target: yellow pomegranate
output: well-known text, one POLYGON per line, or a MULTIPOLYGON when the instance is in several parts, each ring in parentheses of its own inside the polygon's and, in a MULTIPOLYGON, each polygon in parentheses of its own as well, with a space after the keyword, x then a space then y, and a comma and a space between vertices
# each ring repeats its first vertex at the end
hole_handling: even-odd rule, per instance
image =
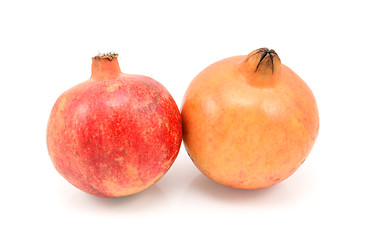
POLYGON ((311 150, 318 135, 319 123, 318 108, 313 94, 304 81, 288 67, 282 64, 275 51, 264 48, 255 50, 246 56, 237 56, 224 59, 209 66, 195 77, 189 86, 183 99, 181 110, 183 121, 183 131, 185 147, 189 155, 198 169, 211 179, 219 183, 232 187, 246 189, 253 189, 264 188, 280 182, 292 175, 305 160, 311 150))

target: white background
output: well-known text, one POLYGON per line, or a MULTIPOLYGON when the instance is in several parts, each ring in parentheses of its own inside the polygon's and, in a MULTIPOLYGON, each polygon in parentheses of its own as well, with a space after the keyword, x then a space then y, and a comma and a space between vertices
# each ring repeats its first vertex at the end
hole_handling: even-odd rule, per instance
POLYGON ((370 203, 369 191, 370 99, 369 8, 366 1, 159 1, 36 1, 1 1, 0 6, 0 82, 0 174, 1 194, 0 201, 0 239, 236 239, 361 239, 370 239, 369 227, 370 203), (195 167, 182 147, 178 157, 170 171, 154 186, 136 195, 113 199, 103 199, 86 194, 72 186, 57 173, 49 158, 46 147, 46 125, 52 105, 62 92, 90 77, 91 57, 100 52, 114 51, 120 54, 119 61, 123 72, 147 75, 161 82, 171 93, 179 106, 186 89, 192 78, 207 66, 218 60, 235 55, 245 55, 261 46, 275 49, 282 61, 302 77, 315 94, 320 114, 320 130, 317 142, 306 162, 287 180, 270 188, 252 191, 233 189, 215 183, 203 176, 195 167))

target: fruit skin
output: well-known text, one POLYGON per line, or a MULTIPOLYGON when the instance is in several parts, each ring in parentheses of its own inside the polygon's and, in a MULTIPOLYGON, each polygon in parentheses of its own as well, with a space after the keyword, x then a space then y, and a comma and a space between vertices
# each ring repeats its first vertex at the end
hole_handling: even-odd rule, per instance
POLYGON ((90 79, 77 85, 63 93, 58 99, 52 109, 47 126, 47 145, 50 157, 57 171, 74 186, 88 193, 102 197, 118 197, 137 193, 151 186, 165 174, 173 163, 179 151, 182 139, 182 128, 180 112, 175 102, 167 90, 158 82, 148 77, 121 73, 116 56, 111 59, 102 57, 93 57, 92 74, 90 79))
POLYGON ((224 59, 209 66, 195 77, 189 86, 183 99, 181 110, 183 121, 183 137, 185 147, 189 155, 199 170, 211 179, 217 182, 234 188, 251 189, 265 188, 280 182, 289 177, 305 160, 311 150, 318 135, 319 123, 318 109, 314 96, 309 88, 301 78, 286 66, 281 64, 278 56, 274 51, 263 48, 257 50, 246 56, 237 56, 224 59))

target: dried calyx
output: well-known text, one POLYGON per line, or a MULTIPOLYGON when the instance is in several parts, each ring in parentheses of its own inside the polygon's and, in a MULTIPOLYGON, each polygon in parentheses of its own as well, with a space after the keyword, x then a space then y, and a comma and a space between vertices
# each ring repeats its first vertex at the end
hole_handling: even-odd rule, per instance
POLYGON ((272 87, 278 80, 280 75, 281 69, 281 62, 279 57, 275 51, 271 49, 265 48, 261 48, 254 51, 247 55, 245 59, 240 63, 239 69, 242 76, 244 76, 247 81, 251 86, 260 87, 272 87))
POLYGON ((274 72, 274 66, 273 61, 274 63, 274 57, 276 56, 279 60, 280 61, 279 57, 276 52, 272 49, 265 48, 261 48, 257 53, 259 53, 261 56, 260 60, 257 66, 255 71, 257 72, 260 66, 263 65, 264 62, 267 62, 271 69, 272 73, 274 72))
POLYGON ((111 61, 111 60, 119 55, 118 53, 112 52, 108 52, 110 53, 105 53, 103 54, 99 53, 94 57, 92 58, 96 60, 97 59, 106 58, 111 61))
POLYGON ((100 53, 94 57, 92 59, 92 78, 98 79, 107 78, 111 78, 111 77, 121 73, 119 63, 117 58, 118 54, 113 52, 108 52, 110 53, 100 54, 100 53))

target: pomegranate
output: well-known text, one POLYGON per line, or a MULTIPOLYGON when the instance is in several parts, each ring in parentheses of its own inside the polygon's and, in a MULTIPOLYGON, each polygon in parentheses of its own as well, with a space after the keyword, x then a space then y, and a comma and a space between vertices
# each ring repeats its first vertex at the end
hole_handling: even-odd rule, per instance
POLYGON ((179 151, 182 139, 182 127, 180 111, 170 93, 158 82, 149 77, 122 73, 115 52, 94 57, 92 61, 92 74, 90 79, 75 86, 63 93, 57 100, 52 109, 47 126, 47 145, 49 154, 53 164, 58 172, 74 186, 88 193, 102 197, 118 197, 137 193, 149 187, 159 180, 169 169, 173 163, 179 151))
POLYGON ((181 110, 183 121, 184 144, 189 155, 198 169, 211 179, 219 183, 232 187, 246 189, 255 189, 268 187, 284 180, 294 173, 307 157, 313 146, 318 134, 319 124, 318 108, 313 94, 304 81, 288 67, 282 64, 276 52, 265 48, 254 51, 248 55, 231 57, 212 64, 196 76, 189 86, 183 99, 181 110))

